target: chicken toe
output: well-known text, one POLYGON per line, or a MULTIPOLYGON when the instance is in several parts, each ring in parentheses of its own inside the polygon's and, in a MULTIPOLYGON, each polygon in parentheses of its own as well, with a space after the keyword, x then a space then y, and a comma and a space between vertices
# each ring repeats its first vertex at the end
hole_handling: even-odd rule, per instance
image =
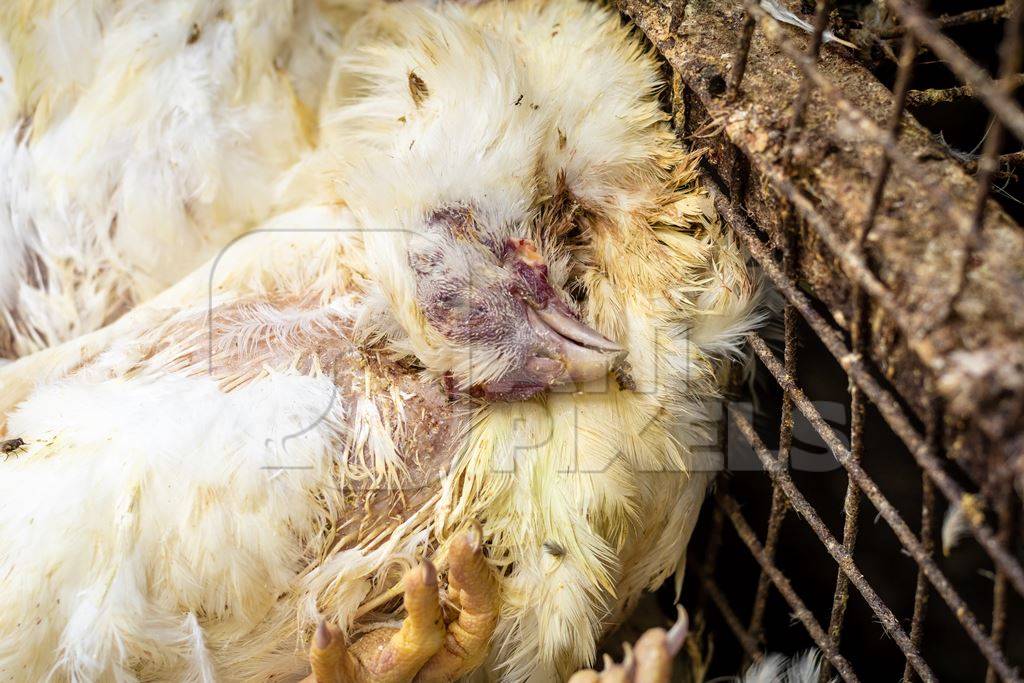
POLYGON ((446 683, 474 670, 485 659, 490 638, 497 623, 499 606, 496 579, 483 554, 482 532, 480 526, 475 523, 453 540, 449 552, 448 597, 459 609, 458 617, 448 625, 443 647, 428 661, 415 679, 417 683, 446 683))
POLYGON ((405 593, 404 599, 407 615, 399 629, 382 628, 367 634, 347 648, 340 633, 336 628, 323 624, 317 629, 310 653, 312 673, 303 683, 408 683, 431 657, 440 649, 445 637, 445 628, 438 595, 436 569, 429 561, 407 572, 403 580, 405 593))
POLYGON ((448 683, 476 669, 486 657, 489 641, 497 623, 499 602, 496 577, 484 557, 482 530, 476 522, 452 540, 448 553, 448 598, 458 610, 458 616, 446 627, 440 606, 437 571, 432 563, 426 562, 408 572, 403 579, 406 616, 399 629, 381 628, 367 634, 347 648, 338 628, 322 623, 317 629, 310 652, 312 673, 302 683, 428 683, 448 683))
POLYGON ((589 669, 578 672, 569 679, 569 683, 669 683, 671 679, 673 658, 681 648, 688 631, 688 618, 685 611, 680 607, 677 622, 668 630, 657 628, 651 629, 644 633, 637 642, 634 649, 627 648, 626 655, 622 664, 615 664, 606 654, 603 669, 600 673, 589 669))

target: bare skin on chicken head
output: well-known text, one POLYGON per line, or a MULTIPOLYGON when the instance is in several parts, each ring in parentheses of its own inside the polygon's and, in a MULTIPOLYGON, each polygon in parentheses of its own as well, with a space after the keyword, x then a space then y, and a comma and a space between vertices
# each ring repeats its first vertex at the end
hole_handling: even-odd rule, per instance
POLYGON ((408 258, 416 277, 416 296, 428 323, 450 342, 477 352, 480 365, 493 364, 505 370, 471 389, 487 400, 525 400, 553 387, 586 382, 606 377, 624 357, 624 348, 579 320, 551 285, 547 266, 531 239, 506 239, 494 244, 476 224, 471 206, 455 206, 436 210, 426 221, 427 230, 414 241, 408 258))

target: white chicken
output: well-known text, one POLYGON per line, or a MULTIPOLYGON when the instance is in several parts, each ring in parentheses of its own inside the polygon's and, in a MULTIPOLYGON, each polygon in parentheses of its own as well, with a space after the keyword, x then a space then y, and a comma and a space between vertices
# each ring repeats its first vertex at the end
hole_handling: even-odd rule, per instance
POLYGON ((694 181, 693 158, 680 151, 658 102, 659 66, 612 12, 587 2, 515 0, 472 7, 380 4, 351 29, 355 42, 337 60, 322 104, 318 148, 287 173, 284 210, 182 281, 103 329, 0 369, 8 455, 0 465, 0 675, 19 680, 268 680, 304 676, 311 641, 318 676, 325 680, 444 681, 469 673, 511 681, 557 681, 593 659, 597 638, 626 614, 640 594, 682 569, 685 549, 717 457, 711 446, 718 370, 754 322, 755 285, 736 246, 719 228, 711 203, 694 181))
POLYGON ((132 0, 10 0, 0 8, 0 356, 17 357, 94 330, 180 279, 238 234, 268 217, 275 180, 313 143, 318 98, 337 47, 341 11, 326 11, 312 0, 179 0, 155 3, 132 0))

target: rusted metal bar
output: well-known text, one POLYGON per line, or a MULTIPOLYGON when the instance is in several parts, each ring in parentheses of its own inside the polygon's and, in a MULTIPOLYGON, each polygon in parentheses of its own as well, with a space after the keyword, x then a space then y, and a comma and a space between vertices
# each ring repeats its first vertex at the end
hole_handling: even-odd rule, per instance
MULTIPOLYGON (((774 562, 777 544, 788 507, 787 499, 779 487, 773 482, 772 498, 764 545, 765 556, 770 562, 774 562)), ((768 573, 762 568, 752 605, 749 629, 760 643, 763 639, 763 624, 770 584, 768 573)), ((793 408, 791 396, 784 390, 782 400, 779 439, 779 451, 781 462, 788 464, 791 449, 793 424, 793 408)), ((810 80, 806 77, 801 80, 800 89, 786 136, 786 148, 793 149, 791 144, 803 126, 804 116, 813 89, 810 80)), ((784 312, 784 357, 787 368, 795 373, 796 353, 796 313, 791 305, 786 305, 784 312)), ((813 34, 807 48, 807 56, 814 61, 818 58, 830 6, 829 0, 817 0, 813 34)), ((783 268, 791 278, 796 270, 792 251, 796 245, 792 235, 792 211, 788 203, 782 203, 782 224, 788 227, 783 258, 783 268)), ((749 9, 745 15, 751 23, 756 23, 749 9)), ((788 166, 792 157, 787 154, 783 162, 788 166)), ((733 193, 734 202, 741 198, 733 193)), ((738 90, 733 92, 734 96, 738 95, 738 90)))
MULTIPOLYGON (((1006 154, 998 156, 998 161, 1000 166, 1004 165, 1013 166, 1024 164, 1024 150, 1006 154)), ((970 172, 976 172, 978 169, 978 160, 971 160, 964 164, 965 169, 970 172)))
MULTIPOLYGON (((758 22, 767 38, 795 63, 823 94, 834 103, 841 114, 874 144, 878 144, 892 163, 900 167, 900 172, 918 182, 925 182, 917 170, 917 163, 900 150, 895 137, 888 131, 882 129, 845 97, 841 90, 819 71, 813 61, 793 46, 776 20, 768 15, 754 0, 744 0, 746 10, 758 22)), ((951 202, 945 195, 940 194, 933 197, 935 205, 943 211, 956 225, 964 234, 971 229, 970 215, 951 202)), ((859 268, 854 267, 850 274, 875 297, 875 284, 861 280, 859 268)), ((844 267, 851 266, 840 252, 835 255, 844 263, 844 267)), ((900 317, 907 323, 906 316, 898 316, 894 313, 894 320, 900 325, 900 317)), ((790 188, 787 193, 794 192, 795 188, 787 182, 790 188)), ((913 337, 911 330, 904 328, 904 332, 913 337)), ((812 206, 808 201, 807 206, 812 206)))
MULTIPOLYGON (((918 44, 911 33, 903 38, 893 101, 888 122, 888 137, 895 143, 898 137, 918 44)), ((875 222, 892 166, 892 159, 883 151, 872 187, 866 217, 856 233, 855 242, 861 258, 865 260, 864 244, 875 222)), ((854 478, 848 474, 847 488, 844 500, 843 548, 851 555, 857 538, 860 503, 860 491, 854 478)), ((866 321, 868 303, 862 285, 855 285, 853 300, 854 315, 851 325, 851 336, 855 353, 862 357, 866 354, 866 339, 870 331, 866 321)), ((829 625, 829 636, 838 648, 849 597, 849 580, 841 569, 837 574, 829 625)), ((859 465, 863 452, 863 426, 865 409, 863 392, 855 383, 851 382, 851 459, 859 465)), ((829 674, 828 667, 823 665, 818 683, 827 683, 829 674)), ((917 652, 917 644, 910 640, 913 651, 917 652)), ((792 377, 796 375, 786 369, 786 374, 792 377)), ((907 666, 911 668, 911 659, 907 657, 907 666)))
MULTIPOLYGON (((821 48, 823 37, 832 3, 830 0, 817 0, 813 26, 813 34, 806 51, 807 58, 817 61, 821 48)), ((789 147, 799 130, 803 127, 805 112, 811 96, 813 85, 809 77, 805 75, 802 80, 793 115, 786 137, 787 147, 789 147)))
MULTIPOLYGON (((785 518, 788 505, 784 494, 773 487, 771 505, 764 545, 766 557, 774 560, 775 553, 782 525, 785 518)), ((748 629, 760 647, 763 647, 763 625, 770 585, 770 578, 763 569, 760 574, 752 605, 748 629)))
POLYGON ((753 531, 741 513, 739 503, 732 497, 716 489, 715 496, 716 500, 734 526, 740 538, 746 545, 754 558, 768 574, 776 588, 793 610, 793 614, 799 619, 824 656, 829 661, 844 680, 850 682, 859 681, 848 661, 830 644, 821 626, 794 590, 788 579, 765 555, 762 547, 753 531))
MULTIPOLYGON (((965 602, 925 550, 896 509, 857 462, 853 462, 850 453, 837 434, 827 423, 796 383, 794 378, 785 374, 785 370, 763 340, 754 333, 747 338, 753 349, 781 386, 789 388, 793 395, 795 405, 805 417, 886 521, 904 547, 923 570, 931 583, 947 603, 961 625, 984 656, 1004 680, 1013 681, 1021 680, 1007 662, 1002 652, 985 632, 984 628, 965 602)), ((908 638, 905 648, 900 640, 896 640, 906 654, 910 656, 908 638)), ((915 662, 914 668, 924 680, 928 680, 915 662)), ((860 589, 853 575, 847 573, 852 582, 860 589)), ((790 495, 791 505, 797 507, 790 495)))
MULTIPOLYGON (((933 553, 934 499, 934 484, 926 473, 922 472, 922 504, 920 538, 922 546, 930 557, 933 553)), ((927 609, 929 594, 928 580, 920 566, 917 573, 913 611, 912 615, 910 636, 912 644, 916 647, 920 647, 924 621, 927 609)), ((913 675, 911 663, 906 661, 902 680, 906 683, 911 683, 913 675)))
MULTIPOLYGON (((937 26, 943 29, 988 21, 999 21, 1007 15, 1007 5, 1003 4, 975 10, 971 10, 956 14, 943 14, 933 20, 937 26)), ((905 33, 905 26, 899 25, 892 30, 882 33, 880 37, 894 37, 905 33)))
MULTIPOLYGON (((738 412, 730 411, 731 419, 750 444, 774 482, 783 490, 793 508, 811 528, 836 562, 841 570, 856 587, 889 634, 908 658, 914 662, 915 669, 926 682, 937 680, 927 663, 911 645, 909 638, 894 615, 866 580, 854 562, 851 554, 836 540, 815 510, 796 487, 785 468, 765 447, 747 418, 738 412)), ((836 643, 830 639, 828 647, 838 651, 836 643)))
POLYGON ((758 661, 763 656, 756 640, 742 625, 738 617, 729 604, 727 599, 715 581, 704 573, 703 569, 698 566, 695 572, 705 592, 718 609, 727 625, 743 649, 746 657, 753 661, 758 661))
MULTIPOLYGON (((907 95, 917 51, 917 41, 913 34, 907 34, 903 39, 899 60, 897 77, 894 86, 892 107, 890 111, 887 129, 888 134, 894 141, 898 139, 902 119, 907 100, 907 95)), ((858 247, 862 250, 867 237, 874 225, 891 169, 892 161, 888 154, 883 153, 879 161, 879 168, 875 176, 871 192, 867 215, 857 234, 858 247)))
MULTIPOLYGON (((767 558, 774 561, 777 544, 788 507, 787 499, 782 490, 773 483, 773 488, 770 515, 768 521, 764 547, 767 558)), ((767 573, 762 570, 758 583, 752 606, 749 631, 760 644, 763 638, 763 620, 767 603, 768 592, 770 581, 767 573)), ((779 445, 779 458, 782 463, 787 464, 790 456, 793 436, 793 403, 789 392, 784 390, 782 400, 779 445)), ((795 374, 796 362, 796 334, 797 312, 790 304, 784 310, 784 362, 789 372, 795 374)), ((784 266, 788 270, 792 269, 792 254, 788 248, 784 266)))
POLYGON ((730 72, 730 79, 727 94, 728 99, 733 100, 738 96, 749 59, 749 54, 755 26, 755 20, 748 10, 745 15, 737 50, 730 72))
MULTIPOLYGON (((922 494, 920 536, 922 546, 930 558, 934 551, 934 515, 935 505, 934 484, 927 474, 922 472, 922 494)), ((921 641, 924 621, 928 604, 929 592, 928 580, 920 566, 917 573, 914 603, 911 624, 911 641, 918 647, 921 641)), ((934 388, 932 388, 933 399, 930 403, 926 425, 926 439, 929 446, 938 453, 941 447, 943 419, 940 401, 934 397, 934 388)), ((913 672, 909 662, 904 667, 903 683, 910 683, 913 679, 913 672)))
MULTIPOLYGON (((720 90, 708 94, 705 81, 710 73, 725 73, 731 60, 736 64, 737 54, 733 49, 740 24, 734 2, 729 2, 708 23, 725 30, 721 40, 704 50, 685 37, 695 35, 696 18, 690 12, 674 41, 666 38, 658 18, 659 4, 645 4, 640 0, 627 1, 645 19, 645 30, 655 27, 650 36, 692 84, 696 113, 699 118, 706 110, 722 135, 720 144, 717 137, 708 139, 711 149, 709 157, 728 182, 730 178, 728 157, 717 153, 717 146, 724 145, 727 151, 732 143, 737 144, 750 159, 754 174, 747 191, 734 193, 733 200, 747 203, 774 245, 778 244, 777 214, 772 215, 772 201, 777 198, 776 177, 765 173, 764 168, 773 166, 794 191, 779 193, 803 216, 807 216, 789 194, 807 199, 806 206, 828 220, 826 228, 832 228, 840 243, 855 256, 860 256, 868 276, 873 276, 892 296, 894 305, 907 314, 906 322, 913 324, 903 327, 912 337, 915 328, 930 316, 916 312, 925 310, 914 305, 922 300, 915 297, 914 287, 906 287, 904 276, 906 259, 888 258, 888 254, 873 249, 871 266, 861 251, 858 255, 850 247, 850 243, 859 242, 857 227, 867 225, 864 235, 870 232, 874 214, 878 214, 878 232, 888 238, 893 231, 899 236, 904 223, 922 224, 915 219, 914 209, 921 207, 916 201, 922 193, 907 192, 920 178, 931 177, 932 181, 922 185, 927 188, 937 188, 947 182, 945 175, 936 183, 937 168, 951 163, 939 157, 920 142, 919 124, 908 120, 903 141, 897 139, 899 129, 890 127, 881 136, 879 145, 886 153, 890 147, 900 150, 904 156, 894 155, 895 161, 880 161, 889 167, 877 174, 872 171, 882 168, 877 162, 875 146, 860 144, 873 141, 872 136, 859 134, 868 126, 855 130, 860 126, 849 126, 841 113, 837 118, 834 112, 843 106, 834 106, 836 101, 825 92, 820 110, 817 106, 806 113, 809 130, 807 140, 809 152, 803 149, 791 174, 784 163, 788 145, 780 144, 787 126, 792 127, 792 119, 783 113, 791 100, 761 97, 762 92, 780 92, 777 83, 792 84, 785 92, 785 98, 796 94, 796 84, 801 82, 801 91, 805 87, 799 79, 800 73, 781 58, 780 51, 774 51, 760 39, 747 43, 742 56, 744 69, 749 68, 740 100, 731 106, 726 106, 720 90), (903 163, 919 165, 923 170, 920 176, 891 172, 893 168, 901 171, 903 163), (849 156, 857 163, 849 165, 859 176, 837 172, 837 160, 846 161, 849 156), (865 222, 864 211, 870 197, 874 206, 867 212, 872 217, 865 222), (891 174, 893 182, 886 191, 886 177, 891 174), (824 152, 813 146, 820 144, 824 152), (842 194, 848 188, 851 194, 842 194), (816 167, 811 164, 825 162, 816 167), (817 176, 814 168, 820 168, 817 176)), ((902 406, 898 404, 891 393, 878 385, 865 357, 850 356, 837 329, 824 321, 819 312, 819 321, 835 335, 838 345, 829 348, 850 372, 862 408, 865 398, 890 399, 891 405, 879 405, 887 421, 905 423, 903 432, 897 431, 914 453, 914 457, 924 469, 922 485, 927 491, 925 498, 934 499, 934 486, 939 485, 945 497, 963 496, 963 491, 945 472, 945 465, 936 454, 939 450, 936 443, 926 443, 923 451, 913 448, 913 439, 922 439, 902 406), (933 482, 932 473, 940 484, 933 482), (933 470, 926 465, 931 462, 933 470)), ((958 188, 959 192, 935 192, 935 202, 929 196, 923 199, 929 218, 935 219, 935 225, 927 221, 933 234, 943 234, 948 226, 961 228, 970 222, 970 212, 960 208, 966 176, 957 168, 948 171, 943 168, 941 174, 948 174, 950 186, 958 188), (944 197, 957 197, 956 201, 945 206, 957 217, 943 224, 940 211, 934 208, 944 197)), ((893 106, 891 111, 902 111, 902 106, 863 90, 846 86, 860 82, 851 76, 848 68, 830 51, 820 65, 821 73, 828 73, 831 83, 842 83, 852 99, 866 106, 861 112, 864 122, 893 106)), ((818 284, 821 278, 812 268, 807 268, 808 282, 831 309, 836 319, 845 327, 849 308, 848 288, 842 277, 832 277, 840 286, 836 292, 818 284)), ((936 355, 947 363, 950 374, 960 366, 949 353, 965 346, 967 350, 987 351, 985 344, 967 344, 948 343, 947 334, 957 332, 958 323, 943 323, 943 334, 931 336, 929 340, 935 344, 936 355)), ((909 627, 912 644, 921 630, 918 624, 915 635, 914 623, 919 622, 918 615, 923 618, 928 595, 928 582, 934 578, 922 569, 919 574, 920 601, 915 593, 915 616, 909 627)), ((871 352, 884 357, 879 366, 905 396, 913 396, 915 387, 899 380, 903 367, 888 364, 888 351, 879 351, 872 346, 871 352)), ((911 284, 936 284, 932 291, 944 292, 952 281, 953 270, 952 266, 934 271, 947 274, 936 279, 910 280, 911 284)), ((877 303, 882 310, 871 321, 879 325, 879 339, 884 340, 894 332, 884 303, 877 303)), ((930 526, 932 504, 925 502, 922 508, 922 535, 918 542, 922 548, 927 548, 930 560, 931 549, 925 541, 925 528, 930 526), (924 514, 927 506, 929 514, 924 514)), ((935 365, 928 368, 926 363, 925 372, 917 375, 923 383, 952 378, 954 374, 940 375, 933 371, 943 366, 935 365)), ((815 250, 827 254, 832 247, 816 237, 821 233, 813 223, 805 234, 819 249, 815 250), (830 248, 820 249, 822 241, 830 248)), ((999 552, 992 555, 997 565, 1007 564, 1007 557, 1011 568, 1004 581, 1018 587, 1010 576, 1013 569, 1019 569, 1019 564, 1007 555, 999 560, 999 552)), ((987 528, 981 515, 971 519, 974 535, 985 538, 987 528)), ((799 40, 810 40, 791 29, 782 29, 788 34, 788 42, 797 46, 806 45, 799 40)), ((824 261, 828 273, 836 274, 836 260, 828 256, 824 261)), ((907 399, 922 418, 926 407, 913 399, 907 399)), ((793 290, 799 294, 796 283, 790 273, 783 273, 793 290)), ((954 394, 946 392, 951 399, 950 417, 958 414, 953 403, 954 394)), ((958 427, 951 421, 951 439, 955 438, 958 427)), ((957 253, 955 244, 945 252, 946 256, 957 253)), ((958 441, 950 446, 952 453, 964 442, 958 441)), ((987 225, 985 235, 993 234, 993 225, 987 225)), ((911 41, 917 36, 912 30, 905 37, 911 41)), ((806 75, 805 62, 796 62, 806 75)), ((904 340, 897 336, 895 345, 904 345, 904 340)), ((987 247, 983 257, 987 265, 989 260, 987 247)), ((851 275, 850 281, 860 284, 858 277, 851 275)), ((749 21, 754 12, 748 10, 745 20, 749 21)), ((969 340, 995 338, 982 335, 969 340)), ((736 69, 727 78, 733 79, 738 73, 736 69)), ((982 539, 981 544, 991 553, 991 549, 982 539)), ((927 355, 919 353, 916 357, 927 359, 927 355)), ((740 96, 740 86, 732 94, 740 96)), ((944 303, 944 295, 934 302, 944 303)), ((918 398, 928 392, 917 391, 918 398)), ((965 314, 965 322, 971 322, 970 317, 965 314)), ((849 269, 844 262, 843 268, 849 274, 849 269)), ((766 553, 767 560, 772 561, 772 556, 766 553)), ((800 47, 800 53, 806 52, 806 48, 800 47)), ((851 447, 851 461, 855 449, 851 447)), ((976 303, 972 293, 971 304, 976 303)), ((860 350, 855 342, 854 351, 860 350)), ((911 267, 915 277, 918 272, 911 267)), ((969 309, 965 300, 964 310, 969 309)))
MULTIPOLYGON (((964 85, 950 88, 915 90, 910 90, 907 95, 907 101, 909 105, 917 107, 930 106, 941 103, 954 101, 959 99, 974 98, 978 95, 971 86, 964 85)), ((1024 73, 1017 73, 1008 78, 1013 90, 1024 85, 1024 73)), ((995 82, 1002 87, 1005 79, 1000 79, 995 82)))
POLYGON ((1000 86, 980 67, 972 61, 954 41, 942 34, 939 26, 919 9, 907 0, 887 0, 888 5, 896 13, 906 29, 913 32, 919 40, 930 48, 962 82, 972 87, 993 114, 1022 141, 1024 141, 1024 112, 1000 86))
POLYGON ((997 21, 1003 18, 1007 15, 1007 3, 991 7, 972 10, 957 14, 949 15, 950 14, 942 15, 936 18, 936 24, 942 28, 947 28, 981 22, 988 21, 997 21))
MULTIPOLYGON (((911 33, 903 38, 892 106, 888 122, 888 136, 895 142, 898 138, 918 44, 911 33)), ((892 166, 892 160, 888 154, 882 153, 872 187, 866 217, 856 234, 855 241, 861 257, 866 260, 864 245, 875 222, 892 166)), ((843 546, 851 556, 857 539, 860 502, 860 491, 854 478, 848 473, 847 489, 844 501, 844 515, 843 546)), ((869 328, 866 322, 868 303, 862 286, 858 285, 854 289, 853 304, 854 314, 851 326, 851 335, 855 354, 865 357, 869 328)), ((859 465, 863 452, 863 425, 865 409, 863 392, 855 383, 851 382, 851 459, 859 465)), ((828 632, 834 643, 838 646, 848 603, 849 583, 845 573, 838 571, 828 632)), ((819 683, 827 683, 828 677, 827 667, 822 667, 819 683)), ((910 639, 911 650, 917 653, 918 643, 910 639)), ((914 668, 911 658, 907 657, 907 668, 914 668)))
MULTIPOLYGON (((670 11, 654 0, 617 0, 689 85, 692 132, 707 115, 719 134, 706 138, 709 165, 729 183, 733 144, 740 147, 750 164, 750 180, 740 199, 774 243, 779 236, 777 191, 765 170, 775 167, 806 195, 845 241, 851 241, 864 217, 881 147, 889 144, 898 151, 873 234, 885 239, 884 248, 872 248, 872 268, 913 323, 910 333, 941 316, 953 283, 958 230, 968 230, 971 179, 957 162, 944 155, 927 130, 910 117, 905 117, 899 142, 880 140, 873 134, 885 125, 872 122, 892 108, 892 95, 867 70, 831 50, 823 50, 815 84, 833 85, 807 113, 806 138, 802 136, 792 173, 783 168, 783 142, 803 69, 814 66, 796 62, 772 39, 763 41, 760 30, 752 46, 741 98, 730 104, 713 86, 708 74, 721 74, 728 79, 744 8, 742 0, 724 0, 704 6, 702 12, 688 12, 677 33, 669 34, 670 11), (859 112, 839 96, 858 103, 859 112)), ((1015 389, 1017 361, 1024 353, 1017 311, 1022 294, 1007 286, 1020 270, 1024 234, 1005 212, 993 205, 986 223, 979 268, 957 318, 943 322, 927 335, 927 343, 912 347, 891 317, 879 310, 871 321, 887 344, 869 350, 918 419, 928 411, 923 382, 929 375, 939 380, 950 422, 950 455, 980 483, 1015 454, 984 446, 984 439, 999 445, 1024 425, 1024 395, 1015 389), (977 365, 967 366, 965 360, 990 356, 1001 360, 977 375, 977 365)), ((851 277, 811 229, 804 237, 815 246, 801 253, 802 279, 845 327, 849 311, 851 277)), ((802 58, 807 37, 789 27, 775 26, 775 34, 802 58)))
MULTIPOLYGON (((776 287, 797 310, 848 374, 878 408, 885 421, 902 440, 918 464, 931 478, 949 502, 959 503, 966 495, 962 487, 947 474, 934 451, 918 433, 898 402, 889 391, 881 387, 859 358, 848 349, 837 331, 822 318, 792 280, 787 279, 767 249, 736 208, 732 206, 713 182, 709 181, 705 185, 719 212, 743 242, 776 287)), ((1018 593, 1024 596, 1024 569, 996 540, 992 531, 981 516, 971 516, 970 527, 972 534, 993 560, 1006 574, 1008 580, 1018 593)))
MULTIPOLYGON (((992 638, 995 643, 1001 645, 1005 636, 1006 624, 1006 602, 1007 598, 1006 583, 1006 578, 1003 572, 997 570, 994 581, 993 594, 992 638)), ((1008 548, 1013 534, 1014 512, 1014 502, 1012 494, 1012 487, 1007 483, 1001 492, 1000 502, 998 508, 998 541, 1008 548)), ((986 683, 996 683, 997 679, 995 670, 990 666, 986 674, 986 683)))
MULTIPOLYGON (((971 228, 966 236, 958 269, 956 285, 946 313, 951 313, 965 286, 971 259, 978 246, 992 180, 999 167, 998 157, 1003 141, 1004 123, 993 113, 981 157, 978 162, 977 184, 971 228)), ((1010 19, 1006 23, 1005 34, 1000 46, 1001 70, 1002 82, 995 85, 1007 98, 1012 95, 1013 87, 1007 79, 1020 70, 1024 56, 1024 48, 1022 44, 1021 29, 1024 22, 1024 2, 1020 0, 1008 0, 1007 5, 1011 7, 1010 19)))
MULTIPOLYGON (((885 310, 913 344, 920 343, 921 326, 914 323, 899 304, 886 286, 871 272, 855 242, 848 242, 842 238, 814 206, 812 202, 792 184, 788 177, 777 168, 772 167, 765 170, 765 174, 777 189, 794 207, 805 221, 812 227, 856 284, 864 289, 879 306, 885 310)), ((936 371, 942 367, 935 367, 936 371)))
MULTIPOLYGON (((799 209, 806 219, 822 237, 848 274, 882 306, 909 339, 917 339, 929 330, 914 323, 888 290, 865 265, 859 253, 851 253, 852 247, 844 243, 831 226, 814 208, 813 204, 802 195, 783 173, 774 168, 767 168, 764 172, 780 192, 799 209)), ((902 173, 917 179, 915 164, 899 148, 893 135, 883 130, 854 105, 846 99, 839 89, 820 73, 813 62, 791 45, 775 19, 771 17, 753 0, 744 0, 747 12, 760 24, 766 37, 782 50, 814 83, 817 88, 834 102, 841 113, 875 143, 881 146, 886 157, 893 163, 899 165, 902 173)), ((970 232, 972 224, 967 214, 951 203, 948 197, 941 194, 934 197, 936 205, 943 210, 963 234, 970 232)), ((929 354, 919 354, 924 360, 929 354)))
MULTIPOLYGON (((851 253, 829 224, 785 176, 773 167, 765 171, 780 192, 801 211, 807 221, 822 237, 848 274, 882 306, 907 337, 910 345, 934 372, 942 372, 942 360, 924 350, 928 345, 925 339, 938 323, 949 317, 964 290, 968 268, 980 235, 991 179, 999 165, 990 158, 993 152, 984 156, 979 166, 991 170, 990 175, 978 177, 978 191, 971 216, 967 217, 953 206, 944 195, 936 195, 936 202, 958 226, 966 241, 943 315, 924 325, 913 323, 892 294, 866 267, 860 254, 851 253)), ((844 115, 864 128, 883 147, 882 172, 876 176, 870 196, 868 216, 857 237, 860 245, 873 225, 884 191, 892 163, 899 162, 903 171, 913 176, 913 165, 898 149, 895 133, 891 129, 880 135, 876 125, 845 99, 835 86, 820 74, 813 63, 793 47, 779 32, 777 22, 752 0, 745 0, 746 11, 761 24, 767 37, 784 51, 824 93, 833 99, 844 115)), ((1024 124, 1024 114, 1010 99, 1013 87, 1009 77, 1020 69, 1021 53, 1018 18, 1008 23, 1007 37, 1014 36, 1014 41, 1004 40, 1004 76, 1001 89, 996 89, 1016 111, 1024 124)), ((905 49, 901 56, 901 72, 905 79, 895 102, 901 114, 905 104, 905 94, 909 79, 913 53, 905 49)), ((1002 127, 994 125, 986 144, 986 150, 999 150, 1002 127)), ((911 35, 905 38, 904 48, 910 47, 911 35)), ((1016 17, 1021 13, 1018 9, 1012 16, 1016 17)), ((1012 122, 1002 122, 1012 127, 1012 122)))
POLYGON ((761 27, 765 36, 795 64, 824 96, 836 105, 839 112, 865 136, 870 143, 879 145, 894 162, 901 165, 901 170, 915 178, 921 178, 915 168, 915 161, 902 152, 897 145, 896 140, 850 101, 836 85, 817 69, 815 62, 793 45, 782 26, 753 0, 744 0, 744 5, 747 11, 761 27))
MULTIPOLYGON (((854 478, 848 475, 847 488, 844 499, 843 549, 852 557, 859 529, 860 491, 854 478)), ((857 385, 851 382, 850 387, 851 402, 850 451, 852 461, 859 464, 862 458, 864 445, 864 418, 866 407, 863 393, 857 385)), ((849 580, 841 569, 837 574, 829 625, 829 635, 835 645, 839 647, 843 623, 848 603, 849 591, 849 580)), ((855 293, 854 316, 851 327, 854 352, 862 355, 866 347, 869 330, 866 324, 867 310, 867 303, 862 291, 858 288, 855 293)), ((827 683, 829 674, 827 667, 823 667, 819 679, 820 683, 827 683)), ((787 376, 795 377, 795 374, 785 369, 787 376)))
MULTIPOLYGON (((850 277, 870 295, 891 317, 908 339, 919 341, 923 328, 914 322, 888 289, 868 268, 856 244, 847 242, 839 236, 831 225, 816 209, 811 201, 792 184, 787 176, 775 167, 767 167, 763 171, 775 187, 802 215, 821 237, 850 277)), ((752 0, 745 0, 746 9, 761 25, 766 36, 803 70, 819 89, 833 100, 846 118, 863 129, 894 163, 900 164, 901 170, 913 168, 913 164, 899 149, 893 136, 883 131, 846 99, 830 81, 821 74, 809 60, 785 39, 776 21, 772 18, 752 0)), ((946 207, 949 217, 960 225, 965 232, 971 228, 967 217, 961 211, 953 210, 944 196, 938 196, 937 203, 946 207)), ((907 170, 908 174, 913 175, 915 171, 907 170)))
MULTIPOLYGON (((780 488, 773 484, 772 498, 764 545, 766 556, 774 562, 777 544, 788 507, 787 500, 780 488)), ((797 359, 797 313, 792 305, 786 304, 783 313, 784 337, 784 363, 790 373, 795 374, 797 359)), ((793 434, 793 408, 792 397, 784 389, 780 409, 779 453, 783 463, 789 463, 793 434)), ((766 573, 762 570, 752 605, 749 630, 760 643, 763 638, 763 620, 767 603, 770 582, 766 573)), ((797 248, 791 210, 787 203, 782 208, 782 221, 791 228, 785 233, 783 248, 783 269, 789 278, 795 278, 797 258, 795 252, 797 248)))

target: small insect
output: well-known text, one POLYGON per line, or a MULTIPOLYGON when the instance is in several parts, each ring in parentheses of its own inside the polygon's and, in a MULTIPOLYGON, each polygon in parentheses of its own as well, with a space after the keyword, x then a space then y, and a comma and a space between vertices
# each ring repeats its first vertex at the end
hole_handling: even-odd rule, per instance
POLYGON ((6 440, 0 443, 0 453, 6 456, 23 447, 26 442, 21 438, 13 438, 15 439, 6 440))
POLYGON ((613 368, 613 374, 621 390, 628 391, 636 391, 636 383, 632 373, 632 369, 627 361, 621 359, 613 368))
POLYGON ((544 550, 553 557, 563 557, 566 552, 565 548, 560 544, 550 540, 543 543, 544 550))

